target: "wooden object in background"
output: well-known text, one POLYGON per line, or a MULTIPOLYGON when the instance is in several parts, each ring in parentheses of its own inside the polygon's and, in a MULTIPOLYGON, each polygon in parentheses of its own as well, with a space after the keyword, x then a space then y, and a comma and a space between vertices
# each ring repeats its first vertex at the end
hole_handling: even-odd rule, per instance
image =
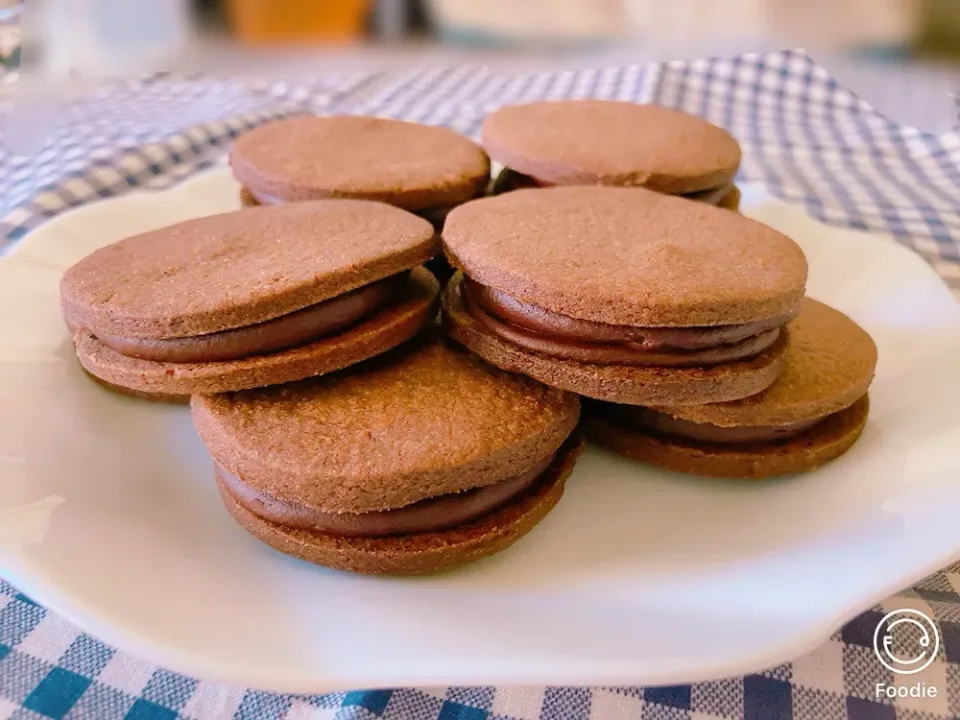
POLYGON ((372 5, 372 0, 226 0, 226 13, 230 29, 240 41, 253 44, 299 43, 303 42, 352 40, 361 37, 365 33, 367 19, 372 5))
POLYGON ((955 59, 960 59, 960 0, 925 0, 923 11, 923 21, 918 45, 921 53, 955 59))

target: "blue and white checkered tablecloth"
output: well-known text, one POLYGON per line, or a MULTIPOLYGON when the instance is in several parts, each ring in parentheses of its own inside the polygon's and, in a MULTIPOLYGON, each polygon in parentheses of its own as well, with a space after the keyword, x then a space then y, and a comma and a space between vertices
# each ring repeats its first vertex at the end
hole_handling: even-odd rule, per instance
MULTIPOLYGON (((762 182, 771 192, 828 223, 889 235, 923 255, 960 297, 960 130, 935 136, 892 122, 838 83, 801 51, 714 60, 521 75, 475 67, 286 78, 285 82, 160 76, 112 85, 69 106, 45 149, 35 158, 19 158, 0 152, 0 254, 45 220, 77 205, 137 188, 166 186, 222 160, 227 142, 239 132, 272 118, 300 111, 366 113, 444 125, 475 136, 485 113, 497 106, 536 99, 594 97, 659 103, 697 113, 733 131, 745 149, 742 179, 762 182)), ((583 720, 587 719, 704 720, 936 720, 960 717, 960 567, 958 563, 888 600, 846 625, 820 648, 795 662, 743 677, 669 688, 514 688, 494 687, 382 690, 309 696, 286 696, 208 683, 164 670, 117 652, 0 582, 0 718, 173 719, 304 720, 308 718, 347 720, 583 720), (935 699, 876 699, 875 684, 894 680, 873 655, 873 633, 884 612, 902 608, 921 610, 937 621, 942 641, 937 659, 919 678, 941 690, 935 699)))

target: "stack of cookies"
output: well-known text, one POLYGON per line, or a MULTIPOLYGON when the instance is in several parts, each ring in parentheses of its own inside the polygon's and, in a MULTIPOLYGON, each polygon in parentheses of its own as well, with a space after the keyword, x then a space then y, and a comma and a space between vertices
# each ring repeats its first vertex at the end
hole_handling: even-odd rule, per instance
POLYGON ((103 248, 81 260, 67 271, 61 283, 61 306, 83 368, 103 383, 155 399, 187 400, 191 395, 227 392, 289 382, 337 370, 379 354, 412 337, 433 320, 439 284, 422 266, 438 252, 433 227, 426 221, 389 205, 359 200, 332 200, 259 208, 201 218, 129 238, 103 248))
POLYGON ((576 100, 570 101, 542 102, 505 107, 485 118, 482 130, 482 142, 490 157, 505 166, 496 179, 495 192, 502 192, 529 187, 596 185, 612 187, 641 187, 661 193, 680 196, 733 210, 739 208, 740 194, 734 183, 741 159, 741 150, 735 139, 724 130, 697 117, 662 107, 604 100, 576 100))
POLYGON ((447 130, 369 117, 301 117, 265 125, 237 140, 230 163, 241 185, 241 210, 182 223, 103 247, 68 270, 60 288, 63 314, 83 369, 103 386, 141 399, 191 403, 194 423, 213 460, 213 476, 229 513, 254 536, 282 552, 333 568, 375 574, 418 574, 453 568, 502 550, 530 531, 558 501, 585 435, 603 447, 633 459, 692 474, 758 478, 808 471, 844 453, 865 425, 877 350, 867 334, 842 314, 804 296, 808 265, 791 239, 736 212, 740 148, 726 132, 690 116, 660 108, 613 102, 577 101, 508 107, 487 118, 482 147, 447 130), (489 155, 505 166, 492 188, 489 155))
POLYGON ((811 470, 842 454, 859 437, 867 418, 867 391, 876 365, 876 348, 868 335, 844 315, 804 296, 808 264, 799 246, 779 232, 736 213, 639 189, 591 187, 519 190, 467 204, 449 214, 443 238, 445 252, 459 271, 444 290, 445 321, 449 335, 492 364, 585 397, 585 425, 588 439, 628 457, 686 473, 727 477, 760 478, 811 470))

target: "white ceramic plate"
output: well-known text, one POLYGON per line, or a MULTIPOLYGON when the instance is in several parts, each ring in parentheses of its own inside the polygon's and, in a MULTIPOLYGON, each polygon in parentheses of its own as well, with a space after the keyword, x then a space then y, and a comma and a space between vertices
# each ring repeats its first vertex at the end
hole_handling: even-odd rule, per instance
POLYGON ((509 551, 456 573, 425 579, 372 579, 327 571, 277 554, 247 535, 222 508, 204 450, 184 409, 140 402, 102 391, 80 372, 58 312, 58 283, 62 270, 93 249, 134 233, 187 218, 236 208, 236 185, 222 169, 166 192, 133 194, 80 208, 40 227, 0 264, 0 574, 42 603, 110 644, 173 670, 210 679, 285 692, 318 692, 332 689, 460 684, 645 684, 682 683, 753 671, 793 658, 823 642, 840 624, 887 596, 960 557, 957 480, 960 476, 960 309, 926 263, 893 242, 824 227, 753 188, 745 188, 746 211, 796 238, 811 260, 810 294, 847 312, 872 333, 881 351, 870 422, 862 439, 844 458, 809 476, 762 484, 696 479, 643 468, 591 448, 576 467, 560 505, 538 528, 509 551))

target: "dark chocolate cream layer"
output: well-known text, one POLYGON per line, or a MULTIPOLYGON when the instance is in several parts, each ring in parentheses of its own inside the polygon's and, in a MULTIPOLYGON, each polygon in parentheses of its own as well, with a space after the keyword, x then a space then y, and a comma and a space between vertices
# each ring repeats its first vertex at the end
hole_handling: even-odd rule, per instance
POLYGON ((715 347, 720 344, 734 343, 766 331, 784 326, 796 316, 796 312, 743 324, 696 327, 637 327, 607 324, 579 319, 553 312, 519 300, 504 292, 482 285, 464 276, 463 282, 472 298, 485 310, 510 323, 538 333, 591 342, 630 343, 646 349, 692 350, 715 347))
POLYGON ((773 442, 793 438, 820 423, 826 418, 815 418, 782 425, 744 426, 723 427, 707 423, 699 423, 675 418, 665 413, 639 406, 603 404, 602 413, 615 422, 637 430, 671 436, 692 441, 713 444, 741 444, 761 442, 773 442))
POLYGON ((385 306, 402 288, 408 280, 410 273, 401 273, 370 284, 331 299, 259 324, 200 336, 159 340, 143 339, 97 334, 98 341, 124 356, 159 362, 197 363, 235 360, 299 346, 342 330, 353 325, 385 306))
POLYGON ((507 294, 464 278, 460 288, 463 303, 468 313, 494 335, 522 348, 548 356, 590 363, 674 367, 708 366, 753 357, 774 344, 781 330, 792 318, 793 314, 743 324, 711 327, 667 327, 645 328, 609 325, 572 318, 525 303, 507 294))
POLYGON ((401 508, 360 513, 344 513, 322 512, 294 502, 280 500, 252 489, 236 476, 217 466, 216 477, 238 503, 257 516, 280 525, 349 537, 381 537, 447 530, 467 523, 489 513, 505 504, 535 483, 548 469, 554 459, 552 455, 539 463, 531 470, 491 485, 425 499, 401 508))
MULTIPOLYGON (((542 187, 553 187, 555 184, 508 169, 503 169, 494 182, 494 195, 520 189, 542 187)), ((732 183, 715 188, 712 188, 682 195, 682 197, 718 206, 722 205, 736 189, 732 183)))

